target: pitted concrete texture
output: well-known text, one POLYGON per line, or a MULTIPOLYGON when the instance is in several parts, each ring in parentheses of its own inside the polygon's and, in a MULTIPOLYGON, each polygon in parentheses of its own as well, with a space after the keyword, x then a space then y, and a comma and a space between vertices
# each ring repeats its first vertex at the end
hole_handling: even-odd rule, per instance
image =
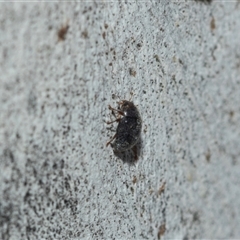
POLYGON ((1 239, 185 239, 235 239, 240 237, 240 99, 240 1, 211 1, 203 3, 199 1, 150 1, 122 2, 90 1, 82 2, 0 3, 0 10, 0 169, 0 219, 1 239), (138 107, 143 120, 140 155, 138 162, 125 161, 114 154, 111 148, 104 145, 114 134, 117 124, 108 127, 105 121, 114 118, 107 105, 117 106, 117 100, 130 98, 130 92, 134 92, 133 101, 138 107))

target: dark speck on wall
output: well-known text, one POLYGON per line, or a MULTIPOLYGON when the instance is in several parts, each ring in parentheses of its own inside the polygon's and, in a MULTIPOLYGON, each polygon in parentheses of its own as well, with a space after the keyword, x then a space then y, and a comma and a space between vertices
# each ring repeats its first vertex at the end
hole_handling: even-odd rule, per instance
POLYGON ((211 4, 212 0, 196 0, 194 1, 199 2, 207 4, 211 4))
POLYGON ((69 26, 67 23, 66 25, 61 27, 58 31, 58 40, 60 41, 64 41, 66 39, 66 35, 68 31, 69 27, 69 26))

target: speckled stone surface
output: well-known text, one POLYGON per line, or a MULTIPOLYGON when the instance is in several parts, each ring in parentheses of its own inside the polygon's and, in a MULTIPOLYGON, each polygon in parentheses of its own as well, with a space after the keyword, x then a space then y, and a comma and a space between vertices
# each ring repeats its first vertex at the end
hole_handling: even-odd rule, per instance
POLYGON ((240 234, 240 86, 240 1, 202 3, 198 1, 148 1, 135 3, 92 1, 81 3, 68 2, 62 3, 0 3, 0 172, 0 239, 167 239, 238 238, 240 234), (141 153, 138 161, 134 163, 122 160, 113 154, 111 147, 106 148, 105 144, 113 134, 116 124, 109 128, 105 122, 113 117, 108 109, 108 104, 116 106, 117 97, 129 99, 131 90, 135 94, 133 100, 141 113, 143 124, 141 153))

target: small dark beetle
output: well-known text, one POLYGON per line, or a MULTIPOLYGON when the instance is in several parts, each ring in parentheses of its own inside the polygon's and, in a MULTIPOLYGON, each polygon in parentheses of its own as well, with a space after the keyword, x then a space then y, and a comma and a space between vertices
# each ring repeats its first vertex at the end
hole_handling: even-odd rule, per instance
POLYGON ((118 109, 114 109, 109 104, 109 109, 118 113, 118 115, 115 120, 111 122, 107 122, 107 124, 111 124, 114 122, 119 122, 119 123, 117 127, 116 133, 109 142, 108 141, 106 145, 107 147, 110 143, 115 153, 116 152, 123 152, 128 150, 133 149, 135 157, 135 160, 137 160, 137 150, 136 145, 140 137, 141 132, 142 124, 141 118, 138 110, 135 105, 131 101, 123 100, 117 103, 119 104, 118 109), (112 143, 111 143, 114 139, 116 140, 112 143))

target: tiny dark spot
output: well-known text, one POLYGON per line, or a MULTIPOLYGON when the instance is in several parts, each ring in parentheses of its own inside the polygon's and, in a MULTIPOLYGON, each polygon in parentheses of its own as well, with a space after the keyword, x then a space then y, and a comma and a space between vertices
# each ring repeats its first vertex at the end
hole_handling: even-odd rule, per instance
POLYGON ((58 38, 60 41, 64 41, 66 39, 66 35, 68 31, 69 27, 69 26, 67 23, 65 26, 61 27, 58 31, 58 38))
POLYGON ((211 154, 209 150, 208 151, 205 156, 206 157, 206 161, 209 162, 210 162, 211 154))
POLYGON ((64 132, 63 130, 63 135, 66 135, 71 129, 70 125, 69 127, 68 125, 67 128, 64 132))
POLYGON ((199 222, 200 220, 199 213, 198 212, 194 212, 193 215, 192 221, 195 222, 199 222))
POLYGON ((143 131, 144 131, 145 134, 147 131, 147 125, 145 125, 145 127, 143 131))
POLYGON ((137 181, 137 178, 138 177, 134 176, 132 181, 134 185, 137 181))
POLYGON ((196 0, 194 1, 207 4, 211 4, 212 0, 196 0))
POLYGON ((142 44, 140 43, 139 44, 138 42, 137 47, 139 50, 142 46, 142 44))
POLYGON ((229 113, 230 118, 232 118, 234 115, 234 111, 231 110, 229 113))
POLYGON ((210 23, 210 26, 212 31, 216 28, 215 21, 215 20, 213 16, 210 23))
POLYGON ((7 159, 8 157, 13 164, 14 161, 14 156, 13 152, 9 149, 5 149, 4 151, 4 155, 7 159))
POLYGON ((43 183, 41 179, 39 179, 38 183, 41 187, 43 184, 43 183))
POLYGON ((108 24, 106 22, 104 25, 105 29, 109 28, 108 27, 108 24))
POLYGON ((47 196, 50 192, 50 187, 48 185, 45 189, 45 192, 47 196))
POLYGON ((166 185, 165 181, 161 186, 158 191, 158 195, 161 195, 165 190, 165 183, 166 185))
POLYGON ((24 197, 24 202, 27 202, 29 198, 31 195, 29 191, 29 188, 24 197))
POLYGON ((143 93, 146 94, 146 91, 144 90, 143 89, 143 93))
POLYGON ((106 33, 104 31, 102 34, 103 39, 105 39, 106 35, 106 33))
POLYGON ((57 163, 54 163, 53 165, 53 169, 57 169, 57 163))
POLYGON ((109 66, 112 66, 112 63, 109 63, 109 66))
POLYGON ((132 68, 130 68, 129 71, 130 75, 134 77, 136 76, 136 71, 132 68))
POLYGON ((43 164, 42 167, 44 168, 48 168, 49 165, 48 160, 49 159, 46 159, 43 164))
POLYGON ((180 59, 179 58, 179 63, 182 64, 183 64, 182 60, 180 59))
POLYGON ((86 30, 84 30, 81 35, 82 35, 82 37, 86 39, 87 37, 88 39, 88 31, 86 30))
POLYGON ((64 165, 65 163, 63 159, 61 161, 61 169, 65 168, 64 167, 64 165))
POLYGON ((32 90, 29 94, 28 98, 28 102, 27 109, 29 113, 30 114, 34 114, 36 112, 37 106, 37 98, 33 91, 32 90))
POLYGON ((160 62, 159 56, 158 55, 154 55, 154 59, 155 58, 157 62, 160 62))
POLYGON ((158 239, 161 239, 161 236, 164 235, 164 234, 166 230, 166 226, 164 222, 159 228, 158 235, 158 239))

